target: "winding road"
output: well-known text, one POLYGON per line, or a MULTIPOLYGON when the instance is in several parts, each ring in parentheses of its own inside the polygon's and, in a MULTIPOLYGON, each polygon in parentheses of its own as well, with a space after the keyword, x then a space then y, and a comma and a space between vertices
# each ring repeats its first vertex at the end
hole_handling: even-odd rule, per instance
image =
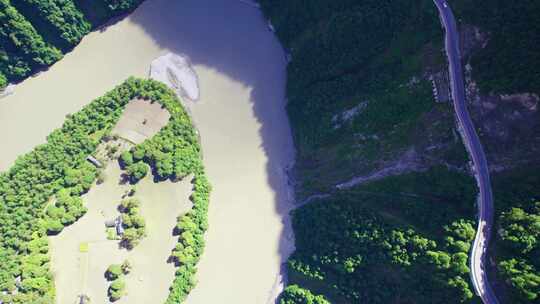
POLYGON ((488 281, 486 270, 486 253, 493 223, 493 198, 487 161, 484 151, 467 110, 459 44, 459 36, 454 16, 449 6, 445 0, 433 0, 439 11, 441 22, 445 30, 445 47, 449 64, 450 83, 453 102, 461 133, 464 143, 473 162, 476 180, 479 188, 478 207, 478 226, 470 256, 471 279, 476 293, 485 304, 495 304, 499 303, 488 281))

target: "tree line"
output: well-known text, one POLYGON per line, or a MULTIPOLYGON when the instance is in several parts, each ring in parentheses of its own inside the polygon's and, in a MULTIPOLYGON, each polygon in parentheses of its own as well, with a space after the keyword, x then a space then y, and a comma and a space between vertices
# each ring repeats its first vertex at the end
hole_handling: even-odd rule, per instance
POLYGON ((475 198, 477 191, 473 177, 442 167, 433 167, 424 172, 417 172, 388 177, 343 191, 323 200, 315 201, 294 211, 292 217, 296 250, 288 261, 289 281, 313 293, 324 295, 331 303, 391 303, 397 301, 416 303, 474 303, 477 299, 473 293, 469 278, 468 256, 475 233, 473 218, 475 198))
POLYGON ((471 222, 466 220, 459 220, 446 225, 440 233, 443 237, 429 238, 415 230, 413 226, 406 226, 390 223, 377 213, 363 206, 364 202, 350 199, 330 199, 305 206, 293 212, 293 227, 295 232, 296 250, 288 261, 289 276, 292 284, 297 284, 312 291, 327 296, 332 302, 369 303, 389 303, 400 301, 415 303, 470 303, 474 296, 469 281, 468 254, 475 231, 471 222))
POLYGON ((309 290, 302 288, 297 285, 288 285, 284 290, 282 294, 280 295, 279 304, 330 304, 330 302, 320 295, 315 295, 309 290))
MULTIPOLYGON (((289 56, 290 61, 287 68, 287 112, 291 122, 293 137, 297 151, 298 192, 304 196, 331 191, 334 185, 357 175, 371 172, 384 161, 395 159, 406 150, 426 139, 439 145, 441 151, 457 144, 446 137, 453 124, 450 106, 435 103, 429 75, 443 68, 441 50, 443 38, 437 11, 432 1, 427 0, 415 1, 376 0, 358 1, 345 0, 341 1, 320 0, 306 1, 294 0, 283 2, 267 0, 260 0, 262 9, 273 25, 289 56), (422 128, 421 124, 433 116, 445 116, 437 120, 437 124, 450 127, 443 131, 438 128, 422 128), (344 123, 338 118, 360 104, 366 104, 363 108, 351 115, 344 123)), ((440 155, 429 155, 424 159, 438 159, 440 155)), ((429 154, 436 154, 433 149, 429 154)))
POLYGON ((533 0, 523 0, 512 2, 500 0, 485 0, 480 8, 474 0, 459 0, 451 3, 456 9, 456 13, 462 20, 462 24, 478 26, 481 31, 487 34, 486 45, 472 53, 471 61, 473 77, 478 83, 483 93, 513 94, 526 92, 540 94, 540 54, 537 50, 540 39, 540 26, 538 22, 540 18, 540 2, 533 0))
POLYGON ((498 264, 499 272, 510 284, 521 299, 527 301, 538 301, 540 298, 540 201, 529 203, 526 209, 514 207, 502 213, 499 219, 500 227, 498 236, 502 242, 503 248, 509 253, 498 264))
POLYGON ((20 80, 28 75, 31 71, 41 67, 49 65, 60 59, 62 55, 59 49, 46 42, 43 38, 30 23, 17 9, 12 6, 10 0, 0 0, 0 73, 4 74, 9 80, 20 80))
MULTIPOLYGON (((97 170, 86 161, 87 156, 93 153, 103 138, 108 136, 122 113, 124 106, 131 100, 137 97, 161 103, 171 114, 169 122, 157 135, 140 145, 146 153, 140 161, 152 166, 152 172, 160 172, 156 179, 176 179, 193 174, 194 191, 192 195, 193 209, 179 219, 194 225, 183 227, 178 243, 183 245, 173 253, 184 258, 178 260, 178 268, 170 295, 171 303, 185 296, 194 286, 195 267, 204 247, 203 235, 207 228, 207 210, 210 187, 204 172, 198 137, 187 114, 175 94, 164 85, 155 81, 130 78, 113 90, 91 102, 80 111, 68 116, 61 128, 53 131, 47 138, 47 142, 17 159, 14 165, 0 176, 0 273, 0 300, 7 303, 40 303, 54 300, 54 282, 49 268, 50 262, 47 235, 61 232, 64 226, 73 223, 86 211, 79 197, 89 190, 97 178, 97 170), (169 153, 175 162, 176 171, 158 171, 161 161, 154 156, 169 153), (182 160, 186 160, 184 165, 179 164, 182 160)), ((140 228, 144 225, 132 225, 140 228)))
POLYGON ((119 208, 121 213, 122 223, 122 227, 125 229, 123 234, 121 237, 121 245, 128 249, 133 249, 139 243, 142 238, 146 236, 146 224, 145 219, 139 214, 140 200, 133 198, 122 200, 119 208))
POLYGON ((123 264, 112 264, 106 269, 105 275, 106 279, 111 283, 108 289, 108 293, 110 301, 114 302, 118 300, 126 294, 126 284, 123 277, 127 275, 131 272, 132 268, 131 264, 128 260, 124 260, 123 264))
POLYGON ((495 209, 495 227, 491 245, 490 259, 496 262, 497 286, 496 290, 497 295, 501 302, 521 304, 528 303, 538 303, 540 299, 540 190, 540 167, 533 165, 529 165, 493 174, 493 185, 495 209))
POLYGON ((61 50, 66 50, 77 44, 91 29, 91 25, 85 18, 82 13, 76 6, 73 0, 21 0, 11 2, 13 6, 33 24, 36 29, 45 39, 53 44, 61 50))
POLYGON ((143 0, 105 1, 49 0, 0 0, 0 90, 9 82, 22 80, 37 70, 47 67, 62 58, 63 53, 74 47, 91 29, 101 25, 113 17, 135 9, 143 0), (92 20, 93 12, 101 12, 101 17, 97 20, 92 20))

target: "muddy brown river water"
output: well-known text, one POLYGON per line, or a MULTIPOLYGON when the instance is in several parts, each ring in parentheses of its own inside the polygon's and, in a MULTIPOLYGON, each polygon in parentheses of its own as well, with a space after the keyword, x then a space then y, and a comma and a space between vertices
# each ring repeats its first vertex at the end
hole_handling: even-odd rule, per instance
POLYGON ((292 198, 284 168, 291 163, 294 154, 289 125, 284 109, 285 97, 286 64, 283 51, 275 36, 270 32, 260 11, 244 2, 233 0, 147 0, 130 16, 101 30, 89 34, 75 49, 47 71, 25 81, 17 86, 13 95, 0 99, 0 170, 7 170, 17 157, 43 142, 47 134, 62 124, 66 114, 76 112, 93 99, 101 95, 130 76, 147 77, 151 60, 168 52, 188 55, 199 78, 200 100, 187 104, 201 135, 204 159, 213 189, 209 214, 210 227, 207 236, 207 247, 199 265, 198 284, 186 302, 193 304, 224 303, 266 303, 272 300, 280 265, 291 251, 292 238, 288 230, 289 220, 287 216, 292 198))

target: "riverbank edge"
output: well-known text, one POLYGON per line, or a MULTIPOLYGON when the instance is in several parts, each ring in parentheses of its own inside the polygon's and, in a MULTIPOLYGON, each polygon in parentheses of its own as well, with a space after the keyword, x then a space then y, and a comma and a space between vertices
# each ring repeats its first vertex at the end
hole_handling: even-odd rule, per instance
MULTIPOLYGON (((61 127, 51 132, 47 142, 36 147, 31 151, 21 156, 15 165, 0 175, 0 181, 9 180, 16 183, 15 177, 20 175, 25 178, 25 162, 30 170, 47 170, 49 165, 66 166, 80 169, 87 164, 86 155, 92 154, 100 140, 109 133, 114 122, 120 115, 115 106, 121 108, 136 97, 153 100, 162 104, 171 113, 171 118, 166 126, 153 137, 142 144, 151 144, 152 140, 165 133, 164 129, 174 129, 171 125, 175 124, 182 131, 182 127, 189 126, 185 140, 193 146, 191 157, 190 172, 193 176, 193 194, 189 197, 193 204, 192 210, 178 218, 179 224, 190 220, 192 225, 182 228, 177 242, 182 246, 173 249, 173 255, 185 257, 178 260, 175 278, 171 286, 167 303, 179 303, 195 285, 196 266, 204 249, 204 234, 208 227, 207 215, 211 186, 206 176, 202 158, 202 150, 197 132, 176 94, 163 84, 153 80, 130 77, 112 90, 95 99, 80 111, 69 116, 61 127), (63 158, 51 160, 52 164, 46 162, 33 163, 34 158, 39 158, 39 153, 45 151, 48 146, 60 148, 62 144, 54 143, 62 136, 69 136, 77 124, 79 120, 79 127, 74 129, 81 135, 66 145, 77 143, 86 149, 74 156, 66 165, 63 158), (103 109, 93 114, 108 116, 113 119, 106 122, 102 130, 94 130, 93 122, 83 119, 85 115, 93 111, 92 107, 103 109)), ((48 235, 46 222, 49 217, 42 209, 46 207, 51 196, 55 195, 62 186, 57 184, 65 178, 64 173, 52 172, 50 177, 55 182, 38 183, 42 192, 41 208, 34 208, 36 214, 30 215, 35 222, 26 234, 31 236, 31 242, 42 242, 48 235)), ((48 275, 49 280, 41 285, 37 291, 32 289, 29 295, 18 292, 2 295, 2 301, 11 301, 10 297, 36 298, 54 300, 54 284, 51 280, 50 264, 33 265, 39 267, 48 275)), ((44 249, 48 252, 48 241, 45 240, 44 247, 35 252, 32 248, 15 252, 8 267, 23 267, 22 262, 40 258, 44 249)), ((24 285, 26 280, 38 280, 41 272, 27 274, 20 283, 24 285)), ((11 217, 12 213, 17 212, 17 204, 13 204, 6 198, 8 205, 16 210, 2 210, 7 213, 1 217, 11 217)), ((156 164, 146 155, 142 160, 151 166, 156 164)), ((94 168, 90 188, 97 178, 97 172, 94 168)), ((183 177, 170 175, 164 178, 175 180, 183 177)), ((88 189, 81 185, 80 195, 84 195, 88 189)), ((10 274, 18 269, 2 269, 10 274)), ((11 248, 9 243, 0 244, 5 248, 11 248)), ((30 183, 32 189, 37 184, 30 183)), ((3 233, 11 231, 8 227, 3 233)), ((173 135, 174 131, 166 130, 173 135)), ((77 148, 69 146, 71 150, 77 148)), ((152 171, 156 172, 154 166, 152 171)))

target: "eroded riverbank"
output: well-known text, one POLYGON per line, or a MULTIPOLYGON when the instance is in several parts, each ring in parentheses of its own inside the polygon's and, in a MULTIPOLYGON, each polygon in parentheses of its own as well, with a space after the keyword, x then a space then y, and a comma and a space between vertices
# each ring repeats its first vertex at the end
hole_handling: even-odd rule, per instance
POLYGON ((129 17, 101 31, 89 34, 76 49, 47 71, 18 85, 14 94, 0 100, 0 138, 3 148, 0 152, 0 170, 6 170, 20 154, 45 141, 45 136, 64 121, 65 115, 77 111, 92 99, 101 95, 130 76, 147 76, 150 62, 158 56, 170 52, 188 55, 199 78, 200 100, 188 105, 201 135, 205 163, 213 188, 209 216, 210 226, 207 236, 207 246, 199 267, 199 284, 188 299, 187 303, 264 303, 268 301, 282 262, 291 251, 292 240, 283 233, 289 222, 286 216, 290 207, 285 168, 293 160, 293 149, 289 126, 285 112, 285 63, 283 51, 258 10, 239 1, 184 1, 148 0, 129 17))

